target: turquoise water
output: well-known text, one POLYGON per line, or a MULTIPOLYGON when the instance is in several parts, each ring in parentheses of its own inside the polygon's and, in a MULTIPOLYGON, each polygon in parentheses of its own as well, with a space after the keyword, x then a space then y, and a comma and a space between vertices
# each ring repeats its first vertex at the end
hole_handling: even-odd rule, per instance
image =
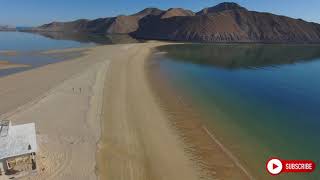
MULTIPOLYGON (((162 47, 158 49, 168 54, 156 56, 154 62, 159 72, 168 77, 168 83, 192 102, 196 106, 195 110, 202 114, 206 117, 204 121, 209 128, 218 138, 248 169, 257 179, 267 179, 271 178, 265 170, 265 162, 271 157, 277 157, 281 159, 310 159, 316 161, 320 160, 320 140, 320 110, 320 46, 274 45, 171 45, 162 47)), ((319 168, 314 174, 293 175, 283 174, 271 179, 319 179, 319 168)))

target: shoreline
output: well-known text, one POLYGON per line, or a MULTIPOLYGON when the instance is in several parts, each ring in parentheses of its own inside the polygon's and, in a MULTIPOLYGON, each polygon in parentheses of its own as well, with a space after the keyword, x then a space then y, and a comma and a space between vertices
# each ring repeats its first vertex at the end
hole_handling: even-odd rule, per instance
POLYGON ((0 77, 3 77, 17 74, 23 72, 47 66, 51 64, 55 64, 69 60, 73 60, 88 54, 85 52, 90 50, 89 48, 83 49, 70 48, 70 49, 57 50, 53 50, 25 51, 13 51, 16 53, 13 55, 7 55, 1 56, 1 50, 0 53, 0 58, 2 57, 2 61, 0 60, 0 77))
POLYGON ((159 96, 158 92, 166 87, 161 80, 151 82, 148 65, 155 47, 170 43, 152 41, 147 43, 98 46, 92 48, 82 49, 86 53, 80 57, 36 68, 0 78, 1 87, 0 94, 3 100, 0 104, 0 117, 12 120, 14 125, 32 122, 36 122, 37 137, 39 149, 38 157, 39 163, 39 173, 32 179, 78 179, 157 180, 167 179, 171 180, 182 179, 186 180, 205 179, 212 179, 212 177, 227 177, 225 169, 217 168, 217 164, 208 164, 200 159, 201 155, 205 157, 216 157, 215 161, 223 160, 224 165, 233 166, 222 154, 218 147, 213 145, 214 151, 203 152, 199 149, 190 149, 190 145, 196 140, 203 143, 198 146, 207 145, 208 134, 198 136, 196 131, 190 135, 182 134, 180 130, 200 125, 196 119, 190 118, 178 129, 177 122, 168 111, 171 107, 163 103, 166 96, 159 96), (203 141, 198 137, 205 137, 203 141), (196 154, 195 150, 201 152, 196 154))
POLYGON ((104 76, 107 70, 109 60, 102 58, 103 50, 98 48, 90 48, 87 53, 79 57, 17 73, 8 76, 0 77, 0 82, 3 86, 0 89, 0 94, 3 101, 0 102, 0 117, 11 120, 13 124, 22 124, 32 122, 36 122, 37 142, 39 151, 37 157, 38 167, 38 174, 30 177, 24 177, 23 179, 97 179, 95 172, 95 164, 96 144, 100 136, 99 120, 97 121, 101 107, 102 93, 102 88, 104 84, 104 76))
POLYGON ((200 171, 204 174, 209 174, 210 178, 235 179, 255 179, 233 154, 207 129, 206 124, 202 121, 205 117, 200 114, 192 104, 189 99, 185 98, 182 92, 177 92, 169 81, 167 76, 158 71, 157 63, 152 63, 160 59, 154 59, 157 52, 157 50, 155 50, 154 56, 150 58, 150 61, 148 65, 148 80, 151 85, 154 96, 157 98, 159 105, 162 109, 166 113, 171 124, 177 131, 182 138, 186 145, 186 151, 198 165, 200 171))
POLYGON ((170 43, 152 42, 141 44, 122 46, 113 46, 109 51, 117 52, 125 51, 125 53, 118 53, 111 62, 110 69, 106 76, 105 93, 104 98, 101 141, 98 144, 97 167, 101 179, 118 179, 122 180, 131 179, 170 179, 212 179, 217 178, 228 179, 253 179, 251 175, 236 161, 234 157, 227 153, 221 144, 214 141, 210 135, 205 129, 203 124, 199 120, 199 114, 190 113, 190 108, 186 105, 176 104, 177 94, 164 83, 163 79, 157 79, 151 78, 149 64, 155 48, 170 43), (188 174, 182 174, 178 172, 188 172, 188 174))
POLYGON ((126 52, 114 55, 110 65, 110 68, 106 76, 105 93, 104 97, 102 129, 101 139, 98 145, 97 168, 101 179, 134 180, 160 180, 164 179, 169 180, 175 180, 179 179, 190 180, 200 179, 200 174, 196 169, 194 164, 185 153, 184 149, 184 145, 179 136, 171 126, 167 120, 166 116, 160 108, 155 100, 148 83, 145 68, 145 64, 150 55, 152 48, 164 44, 160 42, 151 42, 141 44, 118 46, 111 46, 109 52, 126 52))
POLYGON ((17 68, 21 68, 30 67, 30 65, 24 64, 17 64, 11 63, 8 61, 1 61, 0 59, 0 70, 3 70, 17 68))

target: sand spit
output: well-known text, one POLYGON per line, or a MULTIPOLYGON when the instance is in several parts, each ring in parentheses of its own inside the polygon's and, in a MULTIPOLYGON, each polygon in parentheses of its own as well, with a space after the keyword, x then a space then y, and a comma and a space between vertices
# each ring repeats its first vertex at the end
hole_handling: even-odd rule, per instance
POLYGON ((99 150, 97 158, 98 166, 98 170, 101 179, 134 180, 176 180, 180 179, 187 180, 192 180, 199 179, 199 175, 189 158, 185 153, 183 143, 178 135, 170 126, 165 115, 161 110, 151 93, 149 85, 147 81, 144 67, 145 61, 150 55, 151 48, 162 44, 160 43, 147 43, 142 44, 119 46, 113 46, 106 50, 107 54, 112 54, 112 52, 119 52, 113 55, 109 71, 107 72, 104 99, 102 123, 102 136, 99 145, 99 150))
MULTIPOLYGON (((34 69, 20 73, 0 78, 0 117, 12 120, 13 124, 36 122, 39 150, 38 157, 39 171, 38 175, 24 179, 90 180, 99 178, 103 180, 180 180, 214 179, 211 175, 203 172, 188 150, 188 145, 177 129, 173 126, 166 112, 152 90, 147 76, 146 61, 154 47, 169 43, 149 42, 150 43, 99 46, 82 50, 83 56, 70 60, 34 69)), ((212 153, 222 153, 217 150, 212 153)), ((211 154, 218 158, 218 154, 211 154)), ((48 53, 56 53, 56 50, 48 53)))
POLYGON ((17 64, 11 63, 8 61, 1 61, 0 59, 0 70, 7 69, 16 68, 29 67, 29 65, 21 64, 17 64))
POLYGON ((11 56, 15 56, 19 53, 16 51, 6 51, 0 50, 0 55, 11 56))

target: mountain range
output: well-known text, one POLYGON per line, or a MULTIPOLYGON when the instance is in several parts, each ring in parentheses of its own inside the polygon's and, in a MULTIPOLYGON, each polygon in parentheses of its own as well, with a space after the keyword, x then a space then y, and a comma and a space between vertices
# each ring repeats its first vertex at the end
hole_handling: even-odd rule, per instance
POLYGON ((225 2, 212 7, 202 9, 201 11, 197 12, 180 8, 171 8, 167 10, 162 10, 155 8, 147 8, 137 13, 126 16, 122 15, 115 17, 100 18, 93 20, 82 19, 69 22, 54 22, 37 27, 32 29, 32 31, 49 32, 61 32, 107 34, 127 34, 135 38, 144 39, 202 42, 240 42, 271 43, 320 43, 320 24, 278 15, 262 12, 251 11, 235 3, 229 3, 225 2))

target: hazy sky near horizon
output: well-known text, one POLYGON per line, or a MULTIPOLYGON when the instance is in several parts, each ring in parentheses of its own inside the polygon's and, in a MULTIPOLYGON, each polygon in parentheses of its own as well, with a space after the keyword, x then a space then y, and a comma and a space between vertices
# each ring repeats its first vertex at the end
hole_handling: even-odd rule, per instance
MULTIPOLYGON (((161 9, 167 9, 173 7, 180 7, 196 11, 198 11, 205 7, 209 7, 225 1, 226 0, 112 0, 114 1, 108 0, 0 0, 0 24, 23 26, 35 26, 54 21, 68 21, 81 18, 92 19, 100 17, 105 17, 114 16, 122 14, 127 15, 137 12, 147 7, 157 7, 161 9)), ((235 2, 245 7, 250 10, 268 12, 276 14, 289 16, 295 18, 301 18, 305 20, 320 23, 320 13, 319 9, 320 5, 320 0, 249 0, 234 0, 231 2, 235 2)))

